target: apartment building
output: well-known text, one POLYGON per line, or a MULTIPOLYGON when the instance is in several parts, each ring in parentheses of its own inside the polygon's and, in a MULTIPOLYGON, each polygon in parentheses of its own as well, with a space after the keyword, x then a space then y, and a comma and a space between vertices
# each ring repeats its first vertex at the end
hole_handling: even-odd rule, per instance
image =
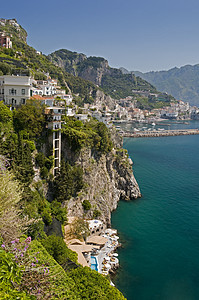
POLYGON ((13 109, 20 106, 21 105, 26 103, 26 100, 30 98, 30 86, 31 88, 30 81, 30 77, 26 76, 25 76, 24 76, 2 75, 4 76, 0 76, 0 100, 3 100, 5 104, 9 106, 13 109))

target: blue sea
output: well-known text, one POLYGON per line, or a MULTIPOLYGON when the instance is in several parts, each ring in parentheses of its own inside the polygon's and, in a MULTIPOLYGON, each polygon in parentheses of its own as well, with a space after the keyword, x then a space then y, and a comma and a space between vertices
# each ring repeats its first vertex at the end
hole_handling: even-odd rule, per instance
MULTIPOLYGON (((199 300, 199 295, 199 135, 194 136, 185 136, 150 138, 125 138, 124 145, 134 163, 133 170, 141 190, 142 198, 129 202, 120 201, 118 208, 112 215, 112 227, 118 230, 123 247, 118 250, 120 262, 120 267, 113 281, 129 300, 199 300)), ((199 122, 193 122, 195 128, 199 127, 199 122)))

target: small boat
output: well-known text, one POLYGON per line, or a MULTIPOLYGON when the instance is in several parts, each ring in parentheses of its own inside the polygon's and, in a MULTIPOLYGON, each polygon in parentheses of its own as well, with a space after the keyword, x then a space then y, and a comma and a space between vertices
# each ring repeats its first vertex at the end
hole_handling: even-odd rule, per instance
POLYGON ((154 122, 150 125, 155 126, 156 124, 154 122))

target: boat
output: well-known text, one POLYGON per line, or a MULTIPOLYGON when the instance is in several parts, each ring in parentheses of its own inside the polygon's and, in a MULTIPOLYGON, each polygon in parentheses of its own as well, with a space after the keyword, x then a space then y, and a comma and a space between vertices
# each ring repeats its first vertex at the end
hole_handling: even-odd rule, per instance
POLYGON ((156 125, 153 121, 151 125, 154 126, 156 125))

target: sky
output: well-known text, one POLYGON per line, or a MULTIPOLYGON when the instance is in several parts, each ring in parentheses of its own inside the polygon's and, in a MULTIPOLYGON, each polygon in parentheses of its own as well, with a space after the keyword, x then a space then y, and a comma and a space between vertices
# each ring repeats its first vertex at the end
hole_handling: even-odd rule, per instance
POLYGON ((180 67, 187 64, 199 64, 199 0, 193 0, 101 0, 36 0, 32 1, 22 0, 13 0, 5 1, 2 0, 0 6, 0 17, 5 18, 16 18, 19 24, 27 30, 28 34, 28 44, 45 54, 49 54, 58 49, 66 49, 91 56, 98 56, 103 57, 109 61, 109 65, 116 68, 123 67, 131 71, 140 71, 145 72, 149 71, 166 70, 176 67, 180 67))

